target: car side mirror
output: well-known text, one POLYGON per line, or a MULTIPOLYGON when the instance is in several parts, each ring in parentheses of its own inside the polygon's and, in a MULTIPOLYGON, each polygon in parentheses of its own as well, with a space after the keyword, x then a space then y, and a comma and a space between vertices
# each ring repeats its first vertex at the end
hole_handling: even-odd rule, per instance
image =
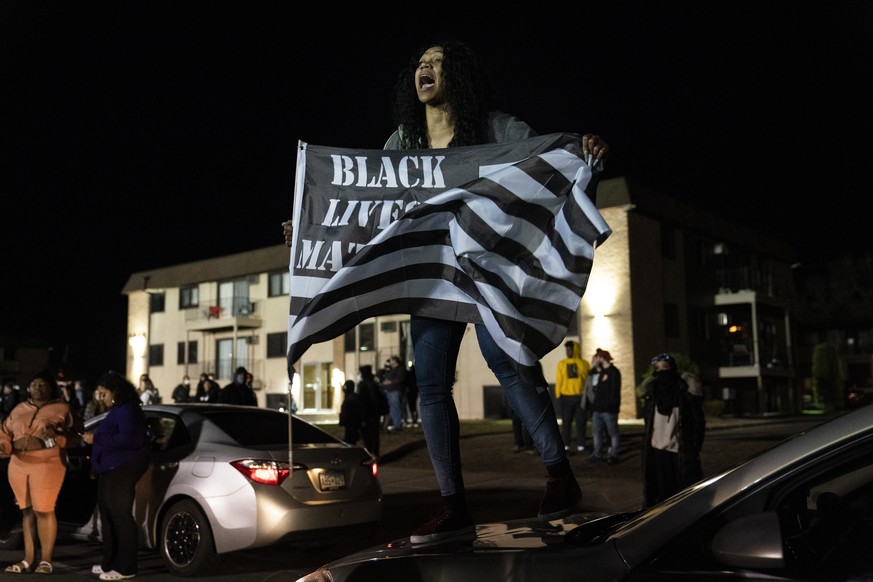
POLYGON ((781 530, 778 514, 774 511, 768 511, 738 518, 724 525, 715 535, 711 544, 711 550, 715 558, 724 565, 740 568, 784 568, 785 563, 781 530))

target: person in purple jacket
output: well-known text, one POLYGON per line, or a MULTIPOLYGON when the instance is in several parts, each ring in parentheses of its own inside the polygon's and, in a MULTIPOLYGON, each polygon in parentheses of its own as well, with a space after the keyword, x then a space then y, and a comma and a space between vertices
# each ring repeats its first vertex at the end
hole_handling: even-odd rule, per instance
POLYGON ((138 530, 133 514, 133 507, 136 483, 148 468, 150 445, 145 417, 137 391, 133 384, 120 374, 110 371, 99 379, 97 389, 108 413, 95 432, 87 432, 82 436, 85 442, 93 445, 91 456, 92 471, 98 476, 97 502, 100 514, 103 557, 101 563, 93 566, 91 571, 102 580, 119 580, 132 578, 138 573, 138 530))

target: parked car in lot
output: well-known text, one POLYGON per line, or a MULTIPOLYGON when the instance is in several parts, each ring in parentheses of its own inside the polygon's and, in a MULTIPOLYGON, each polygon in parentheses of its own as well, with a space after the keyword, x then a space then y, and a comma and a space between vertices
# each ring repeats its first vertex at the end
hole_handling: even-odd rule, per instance
MULTIPOLYGON (((382 517, 382 494, 375 458, 363 447, 349 445, 297 416, 265 408, 211 404, 162 404, 143 407, 154 437, 151 465, 137 485, 134 513, 140 528, 140 545, 158 551, 165 566, 173 575, 192 576, 208 572, 218 554, 282 543, 310 543, 374 531, 382 517)), ((56 508, 61 533, 84 539, 99 540, 99 519, 96 506, 96 482, 90 474, 90 444, 68 449, 69 467, 56 508)), ((12 496, 0 494, 0 549, 13 549, 21 543, 20 518, 12 496)), ((85 430, 97 429, 105 414, 87 421, 85 430)), ((0 478, 6 481, 6 460, 0 478)))
POLYGON ((415 546, 406 537, 332 561, 297 582, 338 582, 392 580, 439 582, 443 581, 642 580, 873 580, 873 405, 842 414, 794 436, 689 487, 654 507, 627 513, 580 514, 549 522, 528 519, 478 525, 475 541, 435 543, 415 546))

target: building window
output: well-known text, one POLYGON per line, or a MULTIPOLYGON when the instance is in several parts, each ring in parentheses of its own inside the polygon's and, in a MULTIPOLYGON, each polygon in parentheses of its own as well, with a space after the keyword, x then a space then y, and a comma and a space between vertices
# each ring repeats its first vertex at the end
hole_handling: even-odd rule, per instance
POLYGON ((187 344, 187 362, 185 356, 186 342, 178 342, 177 347, 177 364, 196 363, 198 362, 197 352, 198 342, 196 341, 189 341, 187 344))
POLYGON ((284 271, 269 274, 269 283, 268 296, 270 297, 285 296, 290 296, 290 272, 284 271))
POLYGON ((666 303, 664 306, 664 314, 665 336, 669 338, 680 338, 679 308, 676 304, 666 303))
POLYGON ((179 303, 179 309, 181 310, 199 307, 199 286, 191 286, 189 287, 184 287, 180 288, 179 303))
POLYGON ((150 313, 156 313, 165 311, 165 293, 161 293, 149 292, 149 305, 150 313))
POLYGON ((267 333, 267 358, 285 357, 287 354, 287 332, 267 333))
POLYGON ((149 345, 148 350, 148 362, 149 366, 163 366, 164 362, 164 344, 155 344, 153 345, 149 345))
POLYGON ((356 352, 356 329, 352 328, 344 334, 344 351, 348 353, 349 352, 356 352))
POLYGON ((366 351, 370 352, 375 350, 375 327, 373 323, 365 323, 358 326, 359 336, 358 349, 363 352, 366 351))

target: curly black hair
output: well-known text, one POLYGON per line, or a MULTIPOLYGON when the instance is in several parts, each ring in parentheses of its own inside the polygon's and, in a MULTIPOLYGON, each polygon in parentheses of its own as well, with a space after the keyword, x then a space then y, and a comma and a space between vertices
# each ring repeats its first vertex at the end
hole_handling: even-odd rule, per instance
POLYGON ((429 148, 424 106, 418 99, 415 84, 415 73, 421 57, 428 48, 439 46, 443 48, 443 97, 450 106, 451 117, 454 124, 454 135, 448 147, 455 147, 481 144, 488 142, 488 115, 497 105, 497 91, 472 47, 460 40, 449 40, 429 43, 420 48, 400 73, 393 90, 393 119, 396 127, 402 127, 401 144, 404 149, 429 148))
POLYGON ((126 377, 114 371, 110 371, 100 377, 97 383, 97 387, 103 387, 111 392, 116 405, 120 405, 135 400, 139 400, 139 396, 135 387, 126 377))

